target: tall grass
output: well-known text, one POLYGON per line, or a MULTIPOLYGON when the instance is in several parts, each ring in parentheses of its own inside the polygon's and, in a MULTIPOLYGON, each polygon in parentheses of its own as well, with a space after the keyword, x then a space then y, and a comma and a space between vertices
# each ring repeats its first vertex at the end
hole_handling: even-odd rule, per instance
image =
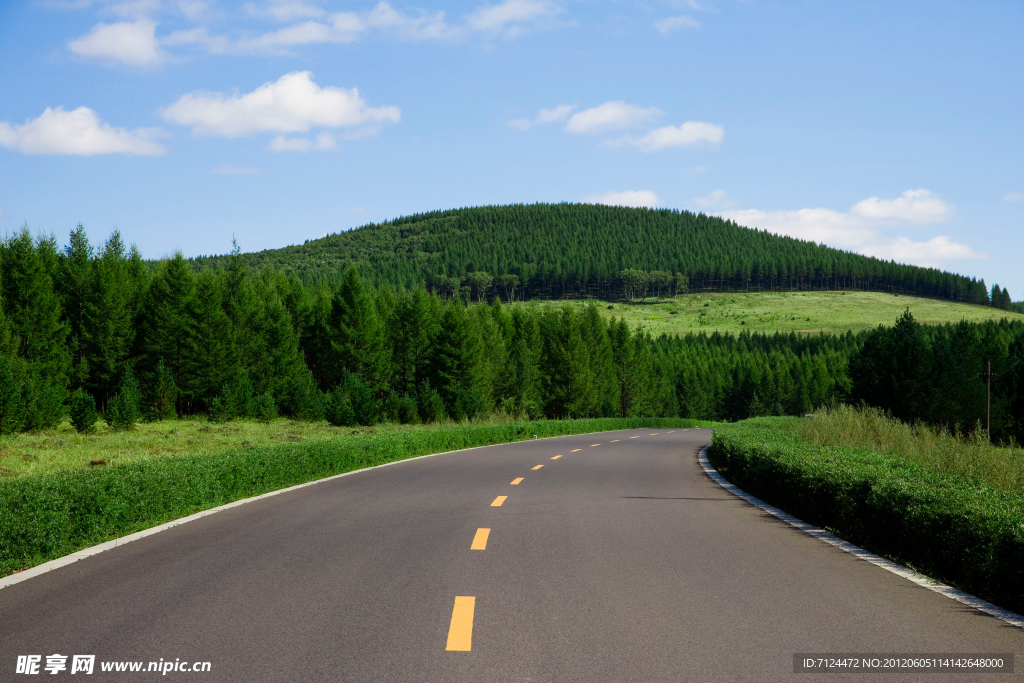
POLYGON ((980 425, 972 433, 959 436, 923 425, 908 425, 875 408, 847 406, 840 404, 817 410, 808 418, 782 423, 779 427, 798 434, 808 441, 821 446, 866 448, 890 455, 897 455, 939 472, 974 480, 1002 490, 1024 492, 1024 449, 1017 447, 998 447, 990 443, 980 425))

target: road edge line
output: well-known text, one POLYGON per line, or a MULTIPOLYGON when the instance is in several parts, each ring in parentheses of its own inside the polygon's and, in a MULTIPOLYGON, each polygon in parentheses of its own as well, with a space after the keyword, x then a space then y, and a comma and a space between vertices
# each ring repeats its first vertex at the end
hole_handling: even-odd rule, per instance
POLYGON ((0 590, 10 586, 71 564, 75 562, 180 525, 238 506, 324 482, 358 473, 420 459, 465 451, 539 441, 604 433, 631 431, 630 428, 577 434, 568 434, 536 439, 527 439, 496 444, 491 444, 406 458, 374 466, 365 467, 299 484, 243 499, 205 510, 80 550, 4 577, 0 577, 0 590))
POLYGON ((980 611, 1016 627, 1024 629, 1024 616, 1002 608, 948 585, 932 579, 909 568, 874 554, 778 509, 743 491, 720 475, 710 463, 707 457, 707 445, 698 452, 699 461, 704 473, 727 491, 809 535, 925 588, 980 611))

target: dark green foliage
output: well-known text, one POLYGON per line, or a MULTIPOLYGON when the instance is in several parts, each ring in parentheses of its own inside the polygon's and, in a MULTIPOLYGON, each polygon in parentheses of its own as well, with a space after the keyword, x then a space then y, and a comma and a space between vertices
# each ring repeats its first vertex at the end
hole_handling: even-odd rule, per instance
POLYGON ((210 400, 209 416, 212 421, 219 422, 226 422, 235 419, 237 416, 235 408, 234 393, 229 384, 224 384, 221 393, 210 400))
POLYGON ((116 431, 129 431, 134 429, 136 424, 141 418, 142 393, 140 386, 129 366, 125 366, 117 393, 108 403, 105 419, 112 429, 116 431))
POLYGON ((114 538, 233 501, 344 472, 426 454, 529 439, 535 434, 545 437, 618 429, 708 426, 693 421, 656 419, 652 420, 584 420, 565 422, 510 423, 491 426, 472 425, 353 436, 322 443, 284 445, 266 448, 242 448, 215 458, 188 454, 106 467, 19 478, 0 484, 0 576, 114 538))
POLYGON ((0 434, 11 434, 20 431, 24 423, 24 402, 20 388, 14 377, 6 357, 0 356, 0 434))
POLYGON ((178 394, 178 389, 170 372, 161 358, 156 366, 151 384, 147 403, 148 407, 148 416, 154 420, 163 420, 177 417, 176 406, 178 394))
POLYGON ((280 403, 285 413, 295 419, 310 421, 318 421, 324 418, 325 408, 323 394, 317 387, 311 375, 299 377, 293 377, 286 384, 280 403))
POLYGON ((254 399, 254 408, 255 418, 261 422, 268 423, 278 416, 278 409, 272 392, 268 390, 254 399))
POLYGON ((380 417, 380 406, 374 398, 372 392, 359 376, 351 373, 346 373, 343 377, 343 384, 347 393, 356 421, 360 425, 368 426, 376 424, 380 417))
MULTIPOLYGON (((425 285, 446 299, 464 292, 472 297, 533 299, 589 296, 607 299, 628 296, 622 274, 624 268, 643 274, 643 289, 662 296, 684 291, 854 289, 884 291, 987 304, 990 298, 985 282, 939 270, 902 265, 744 227, 717 217, 683 211, 642 209, 584 204, 536 204, 467 208, 419 214, 341 232, 296 246, 239 255, 251 269, 271 266, 315 284, 336 284, 345 270, 353 266, 377 285, 412 288, 425 285), (505 276, 514 276, 518 284, 510 289, 505 276)), ((195 259, 196 267, 226 264, 230 256, 195 259)))
POLYGON ((356 417, 349 400, 348 393, 343 385, 339 384, 327 397, 325 409, 325 417, 329 423, 335 426, 354 426, 357 424, 356 417))
POLYGON ((444 402, 440 395, 435 389, 430 386, 429 380, 425 379, 419 386, 417 394, 417 409, 420 421, 426 424, 440 421, 445 418, 445 409, 444 402))
POLYGON ((813 525, 835 529, 843 538, 900 562, 912 564, 918 570, 1013 611, 1024 611, 1024 496, 930 470, 898 455, 885 455, 869 450, 814 446, 798 436, 775 429, 772 420, 755 420, 716 428, 709 457, 721 474, 739 487, 813 525))
POLYGON ((82 389, 78 389, 71 395, 70 410, 70 416, 73 427, 80 433, 91 433, 95 431, 98 418, 98 414, 94 398, 82 389))
POLYGON ((33 376, 29 376, 23 385, 24 422, 21 428, 25 431, 37 431, 57 427, 64 415, 64 392, 53 385, 51 381, 33 376))

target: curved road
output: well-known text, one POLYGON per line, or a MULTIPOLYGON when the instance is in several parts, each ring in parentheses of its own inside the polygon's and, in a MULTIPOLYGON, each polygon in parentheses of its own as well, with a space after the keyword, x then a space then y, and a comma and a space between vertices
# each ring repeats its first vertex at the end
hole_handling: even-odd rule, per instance
MULTIPOLYGON (((819 542, 730 495, 702 473, 695 454, 710 440, 710 430, 633 430, 532 441, 423 458, 354 474, 220 512, 0 590, 0 680, 400 681, 583 681, 958 680, 977 679, 967 674, 793 674, 795 652, 933 653, 1024 653, 1024 632, 819 542), (93 676, 70 675, 71 659, 61 674, 14 675, 17 655, 53 655, 96 654, 93 676), (103 673, 103 662, 161 660, 211 663, 207 673, 103 673)), ((1019 674, 984 676, 984 680, 1011 680, 1019 674)))

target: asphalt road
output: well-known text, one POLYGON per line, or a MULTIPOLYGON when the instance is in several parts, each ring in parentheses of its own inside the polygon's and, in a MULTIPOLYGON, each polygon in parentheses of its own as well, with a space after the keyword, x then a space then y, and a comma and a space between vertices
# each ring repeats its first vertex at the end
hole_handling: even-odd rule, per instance
MULTIPOLYGON (((695 453, 710 440, 710 430, 645 430, 539 440, 424 458, 343 477, 211 515, 0 590, 0 680, 405 681, 765 681, 978 680, 978 674, 792 674, 794 652, 925 653, 1016 653, 1018 671, 1024 670, 1024 632, 819 542, 730 495, 702 473, 695 453), (54 655, 95 654, 94 674, 61 674, 15 675, 17 655, 54 655), (103 661, 167 661, 210 662, 209 673, 102 673, 103 661)), ((982 680, 1017 679, 1021 673, 983 675, 982 680)))

